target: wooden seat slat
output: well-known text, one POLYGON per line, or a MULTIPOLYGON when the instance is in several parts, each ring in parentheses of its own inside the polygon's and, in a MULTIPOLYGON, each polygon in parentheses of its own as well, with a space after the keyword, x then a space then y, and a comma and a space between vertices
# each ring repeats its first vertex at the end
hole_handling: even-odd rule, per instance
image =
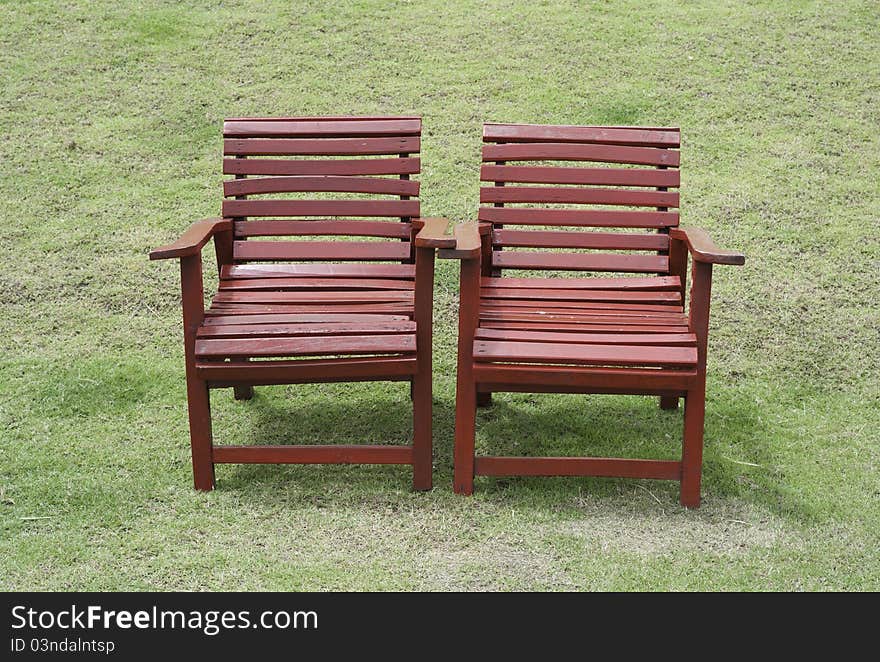
POLYGON ((697 364, 697 347, 650 345, 645 346, 580 344, 566 343, 474 340, 474 360, 482 362, 505 362, 595 365, 645 366, 668 367, 691 367, 697 364))
POLYGON ((273 338, 257 338, 218 340, 195 340, 195 355, 200 358, 217 357, 270 357, 324 355, 395 354, 416 352, 416 340, 414 334, 390 334, 388 335, 368 335, 273 338))
POLYGON ((240 337, 305 336, 336 335, 397 334, 413 333, 417 330, 415 322, 406 320, 394 322, 375 322, 365 321, 358 323, 353 322, 343 323, 323 322, 292 324, 242 324, 212 325, 202 326, 198 332, 198 337, 205 338, 240 337))
POLYGON ((220 290, 366 290, 414 290, 414 282, 406 280, 357 278, 241 278, 220 280, 220 290))

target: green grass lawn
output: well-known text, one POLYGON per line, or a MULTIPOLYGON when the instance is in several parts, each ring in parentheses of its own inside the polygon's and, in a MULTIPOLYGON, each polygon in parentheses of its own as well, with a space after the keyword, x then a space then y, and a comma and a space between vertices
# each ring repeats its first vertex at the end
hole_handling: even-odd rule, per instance
MULTIPOLYGON (((346 3, 0 2, 0 198, 2 202, 0 292, 0 589, 155 590, 737 589, 760 590, 880 589, 880 183, 880 8, 872 2, 374 2, 346 3), (438 262, 435 314, 435 490, 412 494, 406 467, 220 466, 216 492, 200 494, 191 489, 177 264, 147 262, 147 250, 177 236, 193 220, 220 212, 221 121, 226 115, 420 114, 424 117, 422 213, 471 220, 477 211, 480 134, 482 121, 682 126, 682 223, 707 227, 720 244, 745 251, 746 267, 716 268, 710 347, 703 508, 687 512, 677 504, 678 483, 574 478, 479 479, 473 499, 451 493, 457 264, 438 262)), ((479 451, 678 457, 681 413, 660 411, 654 398, 498 394, 495 406, 478 414, 479 451)), ((405 442, 410 434, 408 389, 401 383, 262 387, 244 404, 219 390, 214 397, 216 442, 405 442)))

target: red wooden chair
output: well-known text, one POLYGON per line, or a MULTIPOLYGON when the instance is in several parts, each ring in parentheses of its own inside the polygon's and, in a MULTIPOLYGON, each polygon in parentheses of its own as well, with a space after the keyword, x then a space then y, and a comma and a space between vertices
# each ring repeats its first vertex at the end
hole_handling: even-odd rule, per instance
POLYGON ((481 189, 480 223, 456 226, 457 248, 439 251, 441 257, 461 258, 461 292, 455 442, 455 492, 472 494, 474 475, 585 475, 680 480, 682 505, 699 507, 705 399, 706 356, 712 264, 744 264, 743 254, 718 249, 701 229, 679 227, 678 189, 679 129, 486 124, 480 180, 494 184, 481 189), (493 391, 641 394, 660 397, 661 408, 674 408, 685 398, 683 451, 680 460, 549 457, 474 457, 475 406, 489 403, 493 391), (578 277, 509 277, 503 270, 579 271, 578 277), (684 310, 688 252, 693 260, 689 310, 684 310), (610 167, 573 167, 569 162, 616 164, 610 167), (588 278, 583 272, 621 272, 588 278))
POLYGON ((420 172, 420 117, 338 118, 233 119, 225 121, 223 172, 235 177, 224 182, 223 217, 196 222, 178 241, 150 252, 150 259, 180 258, 187 389, 195 488, 209 491, 214 485, 215 463, 363 463, 412 465, 414 489, 432 488, 432 416, 431 345, 434 247, 450 245, 444 219, 420 219, 419 182, 409 178, 420 172), (412 445, 213 446, 208 390, 233 386, 236 399, 250 399, 255 385, 310 383, 343 381, 411 381, 414 433, 412 445), (213 237, 220 277, 219 289, 208 309, 204 310, 201 249, 213 237))

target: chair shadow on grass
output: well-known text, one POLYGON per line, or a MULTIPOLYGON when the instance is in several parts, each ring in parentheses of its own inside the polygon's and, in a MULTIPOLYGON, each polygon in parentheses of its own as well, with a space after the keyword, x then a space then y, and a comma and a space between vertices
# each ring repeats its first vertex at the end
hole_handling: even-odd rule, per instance
MULTIPOLYGON (((676 460, 680 458, 683 409, 661 411, 656 397, 501 393, 493 395, 493 406, 477 410, 477 454, 493 455, 626 457, 676 460)), ((237 411, 238 430, 222 432, 224 415, 214 422, 218 443, 253 444, 407 444, 411 441, 412 427, 408 383, 258 387, 256 397, 248 402, 232 402, 231 391, 220 390, 211 397, 222 401, 220 410, 237 411)), ((772 434, 753 402, 731 390, 708 394, 703 479, 703 499, 741 499, 765 504, 772 510, 792 514, 791 494, 784 497, 782 480, 770 470, 772 434)), ((264 491, 295 488, 300 495, 320 495, 322 502, 342 502, 368 498, 394 498, 410 490, 411 471, 408 465, 225 465, 217 469, 220 489, 264 491)), ((477 477, 478 498, 541 508, 570 502, 575 495, 587 493, 598 499, 616 499, 648 490, 666 506, 678 504, 678 483, 671 481, 573 477, 477 477)), ((454 397, 434 395, 433 413, 434 435, 434 496, 451 495, 453 467, 454 397)))
MULTIPOLYGON (((409 383, 366 382, 339 384, 312 384, 255 388, 255 398, 246 402, 232 402, 232 392, 225 389, 212 393, 212 406, 215 399, 223 413, 231 413, 214 422, 215 443, 250 445, 341 445, 345 444, 380 445, 407 445, 412 441, 412 404, 409 397, 409 383), (231 417, 240 420, 239 430, 223 431, 224 419, 231 417)), ((347 500, 358 492, 362 496, 379 495, 386 491, 410 491, 413 471, 409 465, 275 465, 222 465, 218 469, 218 487, 246 490, 255 485, 296 486, 298 491, 319 493, 331 501, 336 494, 347 500)), ((453 407, 437 400, 435 395, 433 410, 435 429, 435 457, 437 456, 436 425, 445 418, 454 418, 453 407)))
MULTIPOLYGON (((612 457, 680 460, 683 426, 683 400, 677 410, 660 410, 657 397, 559 394, 524 394, 494 393, 492 407, 478 410, 476 450, 483 455, 612 457)), ((764 503, 773 510, 780 510, 784 485, 773 471, 770 448, 774 434, 762 421, 761 411, 755 408, 754 402, 731 391, 708 394, 705 428, 703 476, 703 499, 744 499, 764 503)), ((539 492, 550 490, 565 498, 580 492, 606 498, 648 490, 666 504, 678 504, 678 482, 596 477, 478 477, 475 489, 491 493, 510 493, 527 500, 533 495, 544 504, 548 498, 539 492)), ((791 513, 791 498, 788 494, 786 512, 791 513)))

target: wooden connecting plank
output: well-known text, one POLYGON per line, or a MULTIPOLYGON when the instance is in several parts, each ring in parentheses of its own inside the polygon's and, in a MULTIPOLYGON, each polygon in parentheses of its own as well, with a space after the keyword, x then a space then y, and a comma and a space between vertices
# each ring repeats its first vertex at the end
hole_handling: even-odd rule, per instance
POLYGON ((421 170, 419 157, 402 157, 404 158, 315 160, 267 159, 249 159, 229 158, 223 159, 223 173, 237 175, 274 175, 283 176, 306 175, 339 175, 344 176, 367 175, 405 175, 418 174, 421 170))
POLYGON ((407 242, 402 242, 306 241, 234 241, 234 256, 236 260, 370 260, 376 261, 409 259, 410 248, 407 242))
POLYGON ((294 360, 206 362, 196 364, 196 370, 199 377, 209 382, 212 387, 224 387, 242 383, 257 385, 311 383, 325 383, 347 381, 409 381, 418 370, 418 362, 415 356, 404 355, 393 357, 350 357, 342 359, 294 360))
POLYGON ((595 168, 586 167, 546 166, 517 166, 484 164, 481 168, 481 181, 554 184, 657 187, 676 188, 680 186, 680 171, 676 169, 650 169, 601 167, 595 168))
POLYGON ((666 251, 669 247, 669 236, 662 234, 639 234, 623 232, 584 232, 509 230, 493 230, 493 246, 543 248, 564 248, 585 249, 666 251))
POLYGON ((416 118, 361 119, 357 118, 335 120, 291 118, 293 119, 267 119, 263 120, 245 119, 228 119, 224 122, 223 135, 228 138, 261 137, 295 138, 389 137, 421 134, 421 120, 416 118))
POLYGON ((660 207, 679 207, 679 193, 669 191, 652 191, 604 188, 541 187, 512 186, 480 188, 480 203, 539 203, 584 204, 660 207))
POLYGON ((413 279, 415 275, 415 265, 403 264, 275 264, 267 265, 253 264, 251 265, 224 265, 221 270, 221 279, 248 278, 289 278, 293 277, 312 278, 357 278, 361 277, 374 278, 390 278, 413 279))
POLYGON ((479 207, 478 220, 502 224, 596 227, 647 228, 661 228, 678 226, 680 215, 676 212, 663 211, 568 209, 520 208, 497 207, 479 207))
POLYGON ((528 142, 566 142, 675 148, 680 146, 680 130, 676 128, 615 127, 552 125, 485 123, 483 131, 483 141, 488 142, 503 142, 507 143, 528 142))
POLYGON ((679 480, 681 473, 681 465, 679 461, 639 459, 568 457, 529 457, 484 456, 475 458, 475 473, 479 475, 496 476, 586 476, 609 477, 640 478, 679 480))
POLYGON ((238 356, 259 357, 327 355, 393 354, 412 353, 416 351, 415 334, 390 334, 388 335, 368 335, 270 338, 221 339, 197 340, 195 347, 196 356, 202 358, 238 356))
POLYGON ((412 227, 410 223, 395 221, 337 220, 275 220, 260 220, 236 221, 234 225, 234 233, 236 237, 279 236, 367 236, 406 239, 411 237, 412 227))
POLYGON ((280 445, 276 446, 214 446, 212 459, 215 463, 328 464, 412 464, 413 451, 411 446, 352 445, 280 445))
POLYGON ((658 369, 654 368, 612 367, 597 368, 568 365, 501 364, 476 362, 473 366, 474 378, 481 389, 497 392, 545 392, 647 394, 682 393, 692 386, 699 377, 696 369, 678 370, 658 369))
POLYGON ((648 346, 575 344, 571 343, 527 342, 475 340, 474 345, 474 360, 484 362, 555 363, 590 365, 649 366, 668 367, 686 367, 695 366, 697 361, 697 351, 695 347, 670 346, 652 345, 648 346))
POLYGON ((648 147, 639 147, 612 145, 576 143, 551 143, 535 143, 485 144, 482 149, 482 160, 495 162, 561 160, 576 161, 586 161, 674 167, 680 166, 680 155, 678 151, 648 147))
POLYGON ((680 278, 676 276, 658 276, 656 277, 633 277, 611 278, 602 277, 580 278, 524 278, 502 277, 482 277, 481 282, 482 287, 521 289, 529 288, 540 289, 579 289, 594 290, 598 289, 623 290, 680 290, 680 278))
POLYGON ((223 216, 230 217, 270 216, 337 216, 360 217, 417 217, 421 214, 419 200, 224 200, 222 204, 223 216))
POLYGON ((393 195, 418 196, 420 187, 420 181, 384 178, 340 176, 280 176, 265 178, 238 179, 223 181, 224 196, 232 196, 275 193, 304 192, 334 192, 367 193, 393 195))
POLYGON ((386 155, 391 154, 411 154, 420 152, 420 139, 416 137, 379 137, 381 138, 301 139, 272 138, 268 139, 256 138, 229 138, 224 140, 224 156, 261 156, 284 155, 321 156, 386 155))
POLYGON ((560 270, 605 271, 630 272, 634 273, 655 272, 660 273, 668 271, 668 257, 663 255, 597 254, 511 251, 494 251, 492 265, 498 268, 560 270))

